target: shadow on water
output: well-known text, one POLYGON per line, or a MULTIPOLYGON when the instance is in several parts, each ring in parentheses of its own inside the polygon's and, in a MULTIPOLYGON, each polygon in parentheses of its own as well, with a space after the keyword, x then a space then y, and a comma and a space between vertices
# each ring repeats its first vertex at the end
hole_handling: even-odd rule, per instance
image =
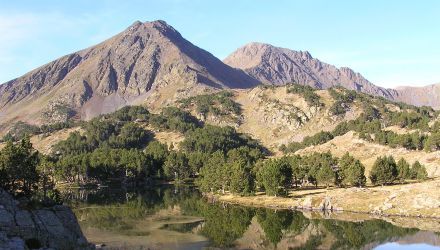
POLYGON ((92 190, 70 189, 64 190, 63 194, 69 202, 78 218, 83 232, 90 241, 103 245, 105 249, 200 249, 208 247, 249 249, 368 249, 390 247, 394 249, 416 247, 440 246, 440 234, 412 228, 400 227, 379 219, 365 219, 357 222, 349 221, 346 216, 344 220, 327 219, 317 218, 309 213, 304 213, 297 211, 254 208, 209 202, 200 195, 196 189, 186 186, 162 186, 157 188, 132 190, 121 188, 109 188, 92 190))

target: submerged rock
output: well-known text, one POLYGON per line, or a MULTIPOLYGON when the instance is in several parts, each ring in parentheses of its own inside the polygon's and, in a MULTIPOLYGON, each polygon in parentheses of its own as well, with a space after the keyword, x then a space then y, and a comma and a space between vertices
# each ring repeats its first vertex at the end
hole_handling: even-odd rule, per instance
POLYGON ((0 189, 0 249, 35 249, 44 248, 57 249, 94 249, 94 246, 88 243, 81 230, 74 214, 69 207, 59 205, 48 208, 34 209, 29 209, 21 208, 18 203, 10 194, 5 191, 0 189))

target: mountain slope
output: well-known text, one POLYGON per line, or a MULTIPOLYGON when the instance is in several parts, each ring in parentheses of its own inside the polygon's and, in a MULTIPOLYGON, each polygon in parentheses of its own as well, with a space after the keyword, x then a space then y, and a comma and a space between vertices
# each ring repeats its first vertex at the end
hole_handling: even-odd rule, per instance
POLYGON ((396 94, 395 99, 402 102, 406 103, 410 103, 417 106, 430 106, 437 110, 440 109, 440 83, 436 84, 421 87, 400 87, 396 89, 396 94))
POLYGON ((173 86, 172 93, 161 101, 166 101, 174 96, 180 87, 181 92, 207 88, 244 88, 254 86, 258 83, 240 70, 234 69, 226 65, 209 53, 195 46, 185 39, 172 27, 161 21, 143 23, 136 22, 124 31, 97 45, 75 53, 65 56, 32 71, 23 76, 8 82, 0 86, 0 116, 3 121, 13 120, 44 121, 58 118, 53 116, 59 109, 77 114, 81 119, 88 119, 102 113, 109 112, 127 104, 144 102, 148 99, 159 99, 157 92, 161 89, 173 86))
POLYGON ((326 89, 331 87, 340 85, 346 88, 392 99, 393 91, 378 87, 371 83, 361 75, 348 68, 338 68, 334 66, 320 61, 314 58, 307 52, 299 51, 295 51, 266 44, 258 43, 250 43, 238 49, 226 58, 224 62, 232 67, 238 68, 247 72, 248 74, 266 84, 282 85, 288 83, 294 83, 305 84, 320 89, 326 89))

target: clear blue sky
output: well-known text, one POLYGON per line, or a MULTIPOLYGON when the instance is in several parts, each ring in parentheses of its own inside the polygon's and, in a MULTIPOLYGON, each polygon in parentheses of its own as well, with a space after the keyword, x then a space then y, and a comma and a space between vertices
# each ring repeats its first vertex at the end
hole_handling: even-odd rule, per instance
POLYGON ((125 0, 77 0, 73 1, 25 0, 18 1, 0 0, 0 83, 10 80, 58 57, 95 44, 123 30, 136 20, 147 21, 161 19, 173 26, 186 38, 198 46, 207 50, 222 59, 237 48, 251 41, 257 41, 297 50, 308 50, 315 57, 337 66, 348 66, 359 72, 372 82, 382 86, 389 87, 401 85, 423 85, 440 82, 440 1, 433 0, 419 1, 393 0, 353 1, 344 0, 334 1, 325 0, 307 1, 224 0, 220 1, 198 0, 189 1, 179 0, 135 1, 125 0))

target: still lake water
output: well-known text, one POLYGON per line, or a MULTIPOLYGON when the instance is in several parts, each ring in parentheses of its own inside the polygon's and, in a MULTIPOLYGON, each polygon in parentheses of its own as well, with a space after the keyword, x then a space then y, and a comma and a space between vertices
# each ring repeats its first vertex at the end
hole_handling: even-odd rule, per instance
MULTIPOLYGON (((440 249, 440 233, 396 226, 383 220, 367 218, 353 222, 346 220, 323 219, 313 213, 285 210, 277 210, 262 208, 254 208, 210 202, 201 196, 198 191, 190 187, 163 186, 158 188, 129 190, 122 188, 106 188, 94 190, 83 190, 73 189, 65 190, 64 193, 78 218, 81 228, 90 242, 102 245, 104 249, 243 249, 397 249, 440 249)), ((350 218, 350 216, 342 216, 341 218, 350 218)))

